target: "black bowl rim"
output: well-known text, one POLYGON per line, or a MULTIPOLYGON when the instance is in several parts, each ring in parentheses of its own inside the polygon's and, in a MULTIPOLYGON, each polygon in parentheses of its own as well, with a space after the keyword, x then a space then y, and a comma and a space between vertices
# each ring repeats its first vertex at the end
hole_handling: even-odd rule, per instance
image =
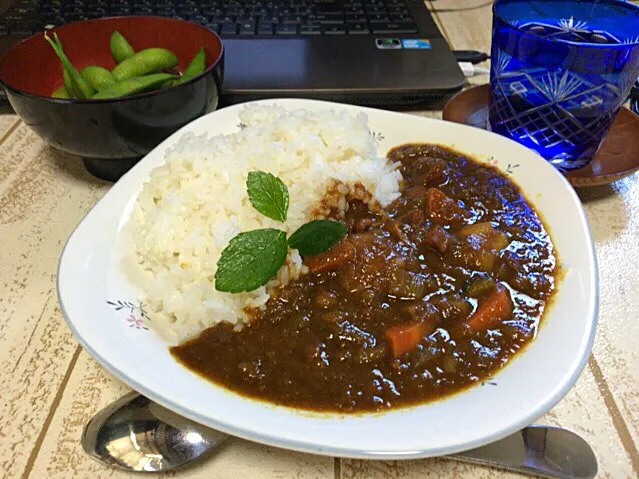
MULTIPOLYGON (((144 92, 117 98, 99 99, 74 99, 56 98, 49 96, 35 94, 13 87, 0 78, 0 83, 5 89, 10 90, 12 94, 22 96, 46 100, 60 104, 103 104, 125 102, 149 97, 189 85, 194 83, 203 77, 209 74, 218 67, 223 60, 225 55, 225 49, 224 44, 220 36, 215 32, 199 24, 185 20, 169 17, 163 17, 151 15, 123 15, 121 16, 111 16, 66 23, 59 26, 87 23, 104 20, 149 18, 153 19, 170 20, 189 24, 194 27, 204 30, 216 37, 220 44, 220 54, 205 71, 183 83, 163 89, 144 92)), ((3 56, 10 50, 27 41, 50 30, 55 30, 54 27, 32 35, 23 39, 4 53, 3 56)))

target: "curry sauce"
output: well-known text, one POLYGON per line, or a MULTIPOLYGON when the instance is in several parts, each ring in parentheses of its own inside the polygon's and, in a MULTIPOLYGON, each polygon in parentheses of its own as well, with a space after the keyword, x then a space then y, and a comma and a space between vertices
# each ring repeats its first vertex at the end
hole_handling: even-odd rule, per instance
POLYGON ((417 404, 440 398, 491 376, 534 337, 555 285, 556 260, 550 238, 541 220, 514 183, 497 169, 477 162, 454 151, 433 145, 409 144, 390 151, 389 158, 400 163, 404 181, 401 197, 383 210, 373 211, 358 199, 350 199, 345 214, 335 216, 347 226, 348 235, 328 252, 303 259, 310 272, 273 293, 264 310, 251 311, 252 320, 239 331, 223 322, 171 350, 175 358, 209 380, 247 396, 301 409, 348 412, 374 411, 417 404))

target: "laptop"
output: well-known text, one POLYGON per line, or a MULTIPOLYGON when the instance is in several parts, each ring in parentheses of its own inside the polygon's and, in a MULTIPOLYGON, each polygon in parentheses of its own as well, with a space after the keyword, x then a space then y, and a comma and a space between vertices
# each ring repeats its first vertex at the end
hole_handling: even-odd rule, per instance
POLYGON ((311 98, 382 107, 418 106, 431 98, 453 93, 462 87, 464 78, 452 53, 422 0, 16 0, 0 17, 0 52, 13 43, 46 27, 97 17, 133 14, 167 16, 189 20, 202 24, 221 35, 225 48, 225 72, 223 104, 231 104, 257 99, 279 97, 311 98))

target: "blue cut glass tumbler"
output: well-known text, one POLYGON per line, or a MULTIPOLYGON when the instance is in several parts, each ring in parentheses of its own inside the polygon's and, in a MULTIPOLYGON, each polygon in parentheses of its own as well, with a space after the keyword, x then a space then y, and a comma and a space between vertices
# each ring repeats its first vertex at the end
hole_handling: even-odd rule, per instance
POLYGON ((490 128, 495 132, 511 138, 534 150, 559 169, 565 171, 583 167, 593 158, 616 114, 626 99, 639 75, 639 7, 621 0, 497 0, 493 7, 493 22, 490 77, 491 91, 489 114, 490 128))

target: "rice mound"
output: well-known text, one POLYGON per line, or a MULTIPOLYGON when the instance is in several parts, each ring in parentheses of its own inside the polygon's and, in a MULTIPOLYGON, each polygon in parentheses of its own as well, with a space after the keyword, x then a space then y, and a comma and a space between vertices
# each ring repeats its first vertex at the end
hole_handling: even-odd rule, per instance
POLYGON ((216 136, 185 134, 166 155, 164 164, 155 168, 139 194, 125 229, 128 239, 127 271, 131 279, 144 293, 142 299, 152 320, 148 323, 171 343, 176 344, 223 320, 239 326, 247 319, 245 307, 263 307, 269 298, 269 291, 306 272, 297 250, 289 250, 286 262, 270 282, 252 292, 236 294, 217 292, 214 286, 216 264, 222 251, 238 232, 271 227, 284 230, 289 234, 318 214, 317 207, 329 188, 339 182, 345 185, 361 184, 383 207, 398 197, 401 175, 396 165, 376 154, 376 146, 365 115, 331 111, 286 110, 273 106, 250 106, 241 110, 240 117, 243 126, 237 133, 216 136), (247 174, 255 170, 267 171, 279 177, 289 188, 288 220, 281 224, 262 215, 250 205, 246 189, 247 174))

